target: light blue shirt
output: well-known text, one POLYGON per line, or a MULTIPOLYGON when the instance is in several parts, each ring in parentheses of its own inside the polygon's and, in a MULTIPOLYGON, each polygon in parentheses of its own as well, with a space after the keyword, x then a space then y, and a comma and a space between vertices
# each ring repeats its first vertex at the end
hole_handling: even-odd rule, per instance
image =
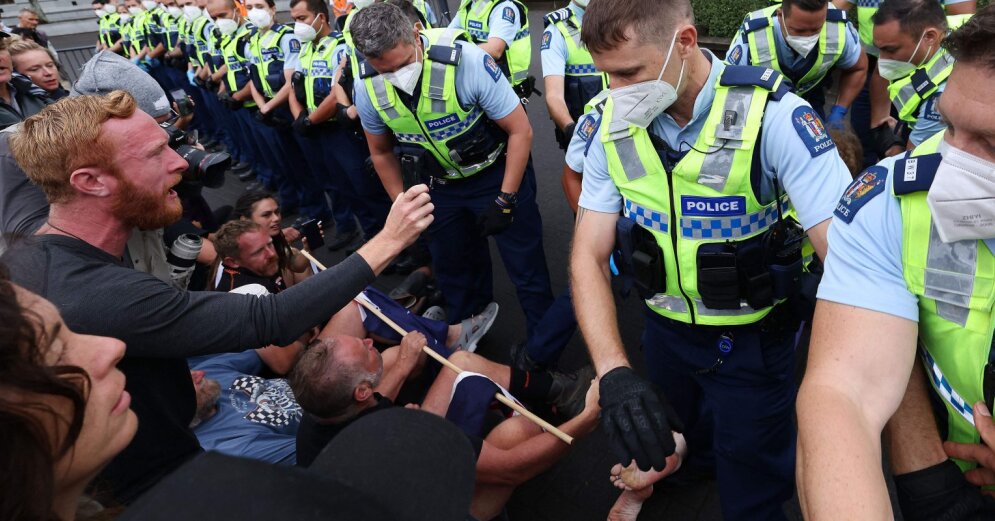
POLYGON ((869 199, 856 210, 849 209, 851 222, 836 218, 831 222, 828 233, 829 252, 825 264, 825 270, 818 292, 819 299, 850 305, 917 321, 919 315, 917 299, 909 290, 903 277, 902 258, 902 220, 900 202, 892 193, 893 179, 891 173, 895 164, 905 153, 882 160, 878 165, 887 169, 888 175, 882 187, 868 195, 869 199))
POLYGON ((912 131, 909 136, 909 140, 913 145, 917 146, 924 141, 938 132, 945 130, 947 126, 942 123, 941 115, 938 110, 938 105, 941 95, 945 88, 946 81, 942 81, 937 87, 937 91, 931 96, 927 100, 923 101, 918 113, 916 122, 912 124, 912 131))
MULTIPOLYGON (((519 10, 512 1, 507 0, 498 3, 492 10, 488 19, 489 33, 481 33, 480 28, 468 27, 462 21, 462 11, 458 12, 449 25, 450 28, 464 29, 480 40, 486 40, 490 38, 500 38, 510 47, 516 35, 522 29, 522 22, 519 18, 519 10)), ((473 0, 472 5, 489 2, 491 0, 473 0)))
MULTIPOLYGON (((302 45, 299 39, 291 32, 287 32, 281 38, 279 43, 280 53, 275 59, 284 61, 283 70, 299 70, 300 62, 300 58, 299 54, 302 45)), ((244 55, 251 64, 256 65, 258 61, 251 51, 251 44, 247 42, 243 49, 244 55)), ((266 35, 260 35, 259 38, 266 38, 266 35)))
MULTIPOLYGON (((594 109, 580 117, 576 123, 573 135, 566 151, 565 158, 565 162, 568 167, 578 173, 583 173, 588 145, 588 139, 597 128, 598 118, 597 110, 594 109)), ((596 135, 593 139, 597 139, 596 135)))
MULTIPOLYGON (((763 120, 760 156, 763 179, 759 196, 762 203, 774 200, 773 179, 777 178, 782 190, 787 193, 804 228, 808 229, 831 217, 840 196, 851 181, 851 176, 810 105, 796 95, 788 93, 780 101, 769 101, 763 120), (811 137, 802 117, 813 118, 821 132, 811 137)), ((707 50, 701 50, 712 62, 709 78, 696 98, 691 121, 681 128, 669 114, 663 113, 654 120, 649 130, 675 150, 689 150, 695 143, 711 108, 715 95, 714 84, 726 66, 707 50)), ((579 204, 589 210, 607 213, 616 213, 622 210, 622 197, 608 173, 605 150, 598 134, 591 138, 583 170, 583 187, 579 204)))
MULTIPOLYGON (((781 72, 787 76, 801 79, 809 70, 815 62, 807 63, 808 58, 814 58, 818 53, 817 47, 811 51, 808 57, 803 57, 788 45, 783 35, 780 16, 773 16, 773 30, 778 61, 781 68, 781 72)), ((847 21, 847 30, 842 54, 834 67, 844 70, 855 66, 859 60, 861 47, 858 33, 852 24, 847 21)), ((744 36, 741 27, 733 39, 726 56, 726 62, 735 65, 750 65, 749 45, 744 36)))
MULTIPOLYGON (((562 33, 554 24, 550 24, 545 30, 541 41, 540 50, 542 65, 543 77, 554 76, 565 76, 566 64, 568 53, 567 47, 562 33)), ((582 21, 584 9, 571 2, 568 7, 572 11, 579 21, 582 21)))
MULTIPOLYGON (((492 57, 475 45, 464 42, 456 42, 462 49, 462 55, 456 71, 456 88, 457 98, 464 107, 479 106, 492 121, 503 119, 512 113, 520 104, 520 100, 492 57)), ((374 106, 361 82, 357 81, 355 91, 354 102, 365 130, 373 135, 382 135, 390 130, 383 121, 374 106)))

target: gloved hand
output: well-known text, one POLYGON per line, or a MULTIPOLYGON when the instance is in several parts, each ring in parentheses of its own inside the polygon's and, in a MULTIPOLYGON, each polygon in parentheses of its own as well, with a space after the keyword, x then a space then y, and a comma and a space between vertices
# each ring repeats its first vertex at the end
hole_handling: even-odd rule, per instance
POLYGON ((828 128, 833 129, 840 130, 845 128, 845 117, 848 112, 848 108, 840 105, 834 105, 827 119, 827 124, 828 128))
POLYGON ((137 57, 132 57, 130 61, 135 65, 138 66, 141 61, 141 59, 140 58, 136 56, 137 57))
POLYGON ((309 118, 309 114, 306 110, 302 110, 298 117, 292 122, 292 127, 295 132, 302 136, 309 136, 312 132, 312 124, 309 118))
POLYGON ((155 58, 150 58, 146 59, 146 61, 147 65, 151 68, 156 68, 162 65, 162 63, 159 59, 155 58))
POLYGON ((350 118, 348 114, 348 107, 340 103, 337 104, 336 117, 335 115, 336 120, 342 128, 346 130, 362 132, 361 124, 359 118, 350 118))
POLYGON ((188 69, 186 72, 186 76, 189 84, 194 87, 198 86, 196 74, 194 70, 188 69))
POLYGON ((664 397, 656 392, 652 385, 640 377, 630 368, 622 366, 609 371, 600 380, 600 400, 602 424, 607 434, 610 446, 623 465, 635 459, 639 469, 645 471, 651 467, 660 470, 666 468, 666 457, 674 453, 676 447, 671 430, 681 432, 684 426, 664 397))
POLYGON ((481 237, 485 237, 498 234, 503 232, 510 227, 514 220, 514 206, 508 204, 498 197, 491 206, 482 214, 478 215, 477 222, 481 237))
POLYGON ((564 130, 556 133, 556 137, 559 145, 562 150, 566 150, 568 148, 575 131, 576 124, 577 123, 573 122, 566 126, 564 130))
POLYGON ((217 98, 222 105, 230 110, 237 110, 243 107, 243 102, 235 99, 226 91, 222 91, 217 94, 217 98))

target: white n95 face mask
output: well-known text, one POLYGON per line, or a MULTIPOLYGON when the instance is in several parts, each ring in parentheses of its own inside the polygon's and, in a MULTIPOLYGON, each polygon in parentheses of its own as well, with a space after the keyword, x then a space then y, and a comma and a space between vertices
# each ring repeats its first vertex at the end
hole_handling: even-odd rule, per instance
POLYGON ((105 4, 103 8, 104 11, 109 14, 114 13, 117 11, 116 6, 109 4, 105 4))
POLYGON ((238 28, 238 22, 231 19, 224 18, 216 20, 215 25, 219 32, 224 36, 230 36, 235 33, 238 28))
POLYGON ((389 82, 395 87, 412 96, 423 69, 423 64, 420 60, 416 59, 416 61, 402 67, 395 72, 383 74, 384 79, 389 82))
POLYGON ((818 43, 820 38, 820 33, 808 36, 799 36, 791 35, 782 14, 781 15, 781 24, 784 29, 785 39, 788 46, 805 59, 818 43))
POLYGON ((573 0, 574 3, 580 7, 586 9, 589 3, 589 0, 573 0))
POLYGON ((661 79, 670 61, 676 40, 677 33, 675 32, 664 64, 657 79, 642 82, 619 88, 611 89, 611 97, 613 101, 613 109, 619 118, 634 126, 645 129, 663 112, 675 102, 678 96, 677 90, 683 79, 683 74, 686 62, 682 60, 680 75, 676 87, 661 79))
POLYGON ((123 23, 127 23, 131 21, 131 15, 129 14, 121 14, 120 17, 120 21, 123 23))
POLYGON ((183 11, 180 7, 176 6, 167 6, 167 12, 174 18, 179 18, 183 15, 183 11))
POLYGON ((96 16, 99 18, 100 18, 108 14, 105 10, 101 9, 98 9, 94 11, 96 16))
POLYGON ((200 8, 196 6, 192 5, 188 5, 183 7, 183 13, 187 20, 192 21, 199 17, 202 13, 200 8))
POLYGON ((932 213, 933 222, 942 241, 948 243, 964 240, 987 239, 995 238, 995 163, 986 160, 954 147, 944 141, 940 146, 943 157, 927 196, 927 202, 932 213))
POLYGON ((142 0, 141 5, 147 10, 151 10, 155 8, 158 4, 153 0, 142 0))
POLYGON ((273 18, 268 10, 258 8, 254 8, 249 11, 247 17, 250 22, 258 28, 263 29, 269 28, 273 22, 273 18))
MULTIPOLYGON (((878 70, 881 77, 889 81, 897 81, 910 75, 920 66, 910 62, 920 47, 925 35, 925 31, 920 38, 908 61, 880 58, 878 61, 878 70)), ((927 50, 927 57, 932 47, 927 50)))
POLYGON ((373 4, 376 0, 353 0, 353 4, 356 9, 359 10, 363 9, 373 4))
POLYGON ((144 11, 143 10, 142 8, 137 6, 130 6, 132 7, 128 7, 128 11, 131 15, 136 16, 144 11))
MULTIPOLYGON (((295 36, 302 42, 311 42, 317 37, 317 31, 313 26, 314 20, 311 25, 301 22, 295 22, 294 31, 295 36)), ((317 17, 314 21, 318 21, 317 17)))

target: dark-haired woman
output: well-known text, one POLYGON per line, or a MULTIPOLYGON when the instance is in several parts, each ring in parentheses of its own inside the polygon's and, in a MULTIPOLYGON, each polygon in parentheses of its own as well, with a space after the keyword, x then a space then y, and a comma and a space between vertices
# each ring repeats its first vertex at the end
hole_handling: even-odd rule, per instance
POLYGON ((13 285, 0 275, 0 435, 0 514, 0 519, 73 520, 88 517, 77 513, 81 505, 94 506, 93 502, 83 501, 83 492, 101 469, 131 441, 137 428, 137 417, 130 409, 130 396, 124 389, 125 377, 115 366, 124 354, 125 344, 112 338, 74 334, 64 323, 55 307, 45 299, 13 285))
POLYGON ((269 231, 279 258, 279 263, 284 282, 289 287, 311 276, 313 272, 310 263, 291 243, 302 238, 300 232, 293 227, 281 228, 282 216, 279 204, 273 195, 263 192, 250 192, 240 197, 237 201, 232 215, 234 219, 244 219, 251 220, 264 227, 269 231))

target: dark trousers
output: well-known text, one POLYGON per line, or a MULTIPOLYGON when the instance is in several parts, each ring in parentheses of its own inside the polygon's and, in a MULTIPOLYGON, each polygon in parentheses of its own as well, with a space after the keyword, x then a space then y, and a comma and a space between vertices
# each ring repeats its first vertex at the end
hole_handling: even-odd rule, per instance
MULTIPOLYGON (((306 137, 294 134, 305 156, 311 163, 319 185, 331 202, 331 210, 336 229, 339 233, 349 233, 356 229, 355 215, 352 208, 355 199, 345 195, 348 188, 346 179, 337 173, 335 168, 325 157, 335 147, 328 132, 317 128, 312 134, 306 137)), ((335 153, 350 153, 347 151, 337 151, 335 153)))
POLYGON ((577 321, 575 316, 570 288, 568 287, 552 304, 543 316, 541 321, 541 325, 534 330, 533 335, 528 338, 526 345, 526 350, 531 360, 542 366, 555 366, 560 356, 571 339, 577 328, 577 321))
POLYGON ((871 125, 871 103, 869 90, 872 74, 877 64, 877 58, 868 54, 868 74, 863 88, 853 102, 851 110, 851 124, 862 145, 864 154, 864 168, 868 167, 877 163, 879 159, 874 142, 870 135, 871 125))
POLYGON ((326 166, 337 180, 336 185, 344 197, 349 198, 351 208, 367 237, 371 237, 381 230, 391 207, 391 202, 378 177, 364 168, 370 152, 365 141, 347 130, 333 128, 321 131, 327 144, 323 149, 326 166))
POLYGON ((784 520, 782 505, 793 497, 796 432, 792 417, 796 391, 794 375, 795 332, 789 325, 773 332, 763 332, 760 324, 727 327, 691 326, 666 319, 646 308, 646 328, 642 341, 649 377, 661 389, 685 424, 691 458, 698 451, 713 449, 719 494, 724 520, 784 520), (724 356, 717 347, 723 334, 732 340, 733 349, 724 356))
MULTIPOLYGON (((493 298, 492 267, 488 239, 480 236, 476 218, 492 205, 499 194, 506 164, 503 158, 489 168, 466 179, 444 184, 434 183, 431 192, 435 219, 428 230, 434 272, 447 305, 447 316, 451 323, 456 323, 482 310, 493 298)), ((543 248, 541 216, 536 202, 536 180, 530 159, 518 195, 519 199, 512 225, 494 238, 509 277, 516 288, 519 301, 525 315, 529 337, 553 301, 549 274, 543 248)))
POLYGON ((281 120, 286 122, 287 126, 270 127, 283 169, 281 174, 297 192, 301 215, 331 223, 333 218, 331 210, 326 199, 322 184, 314 172, 321 167, 321 163, 317 158, 305 156, 289 124, 293 119, 290 110, 282 107, 274 110, 276 117, 281 120))

